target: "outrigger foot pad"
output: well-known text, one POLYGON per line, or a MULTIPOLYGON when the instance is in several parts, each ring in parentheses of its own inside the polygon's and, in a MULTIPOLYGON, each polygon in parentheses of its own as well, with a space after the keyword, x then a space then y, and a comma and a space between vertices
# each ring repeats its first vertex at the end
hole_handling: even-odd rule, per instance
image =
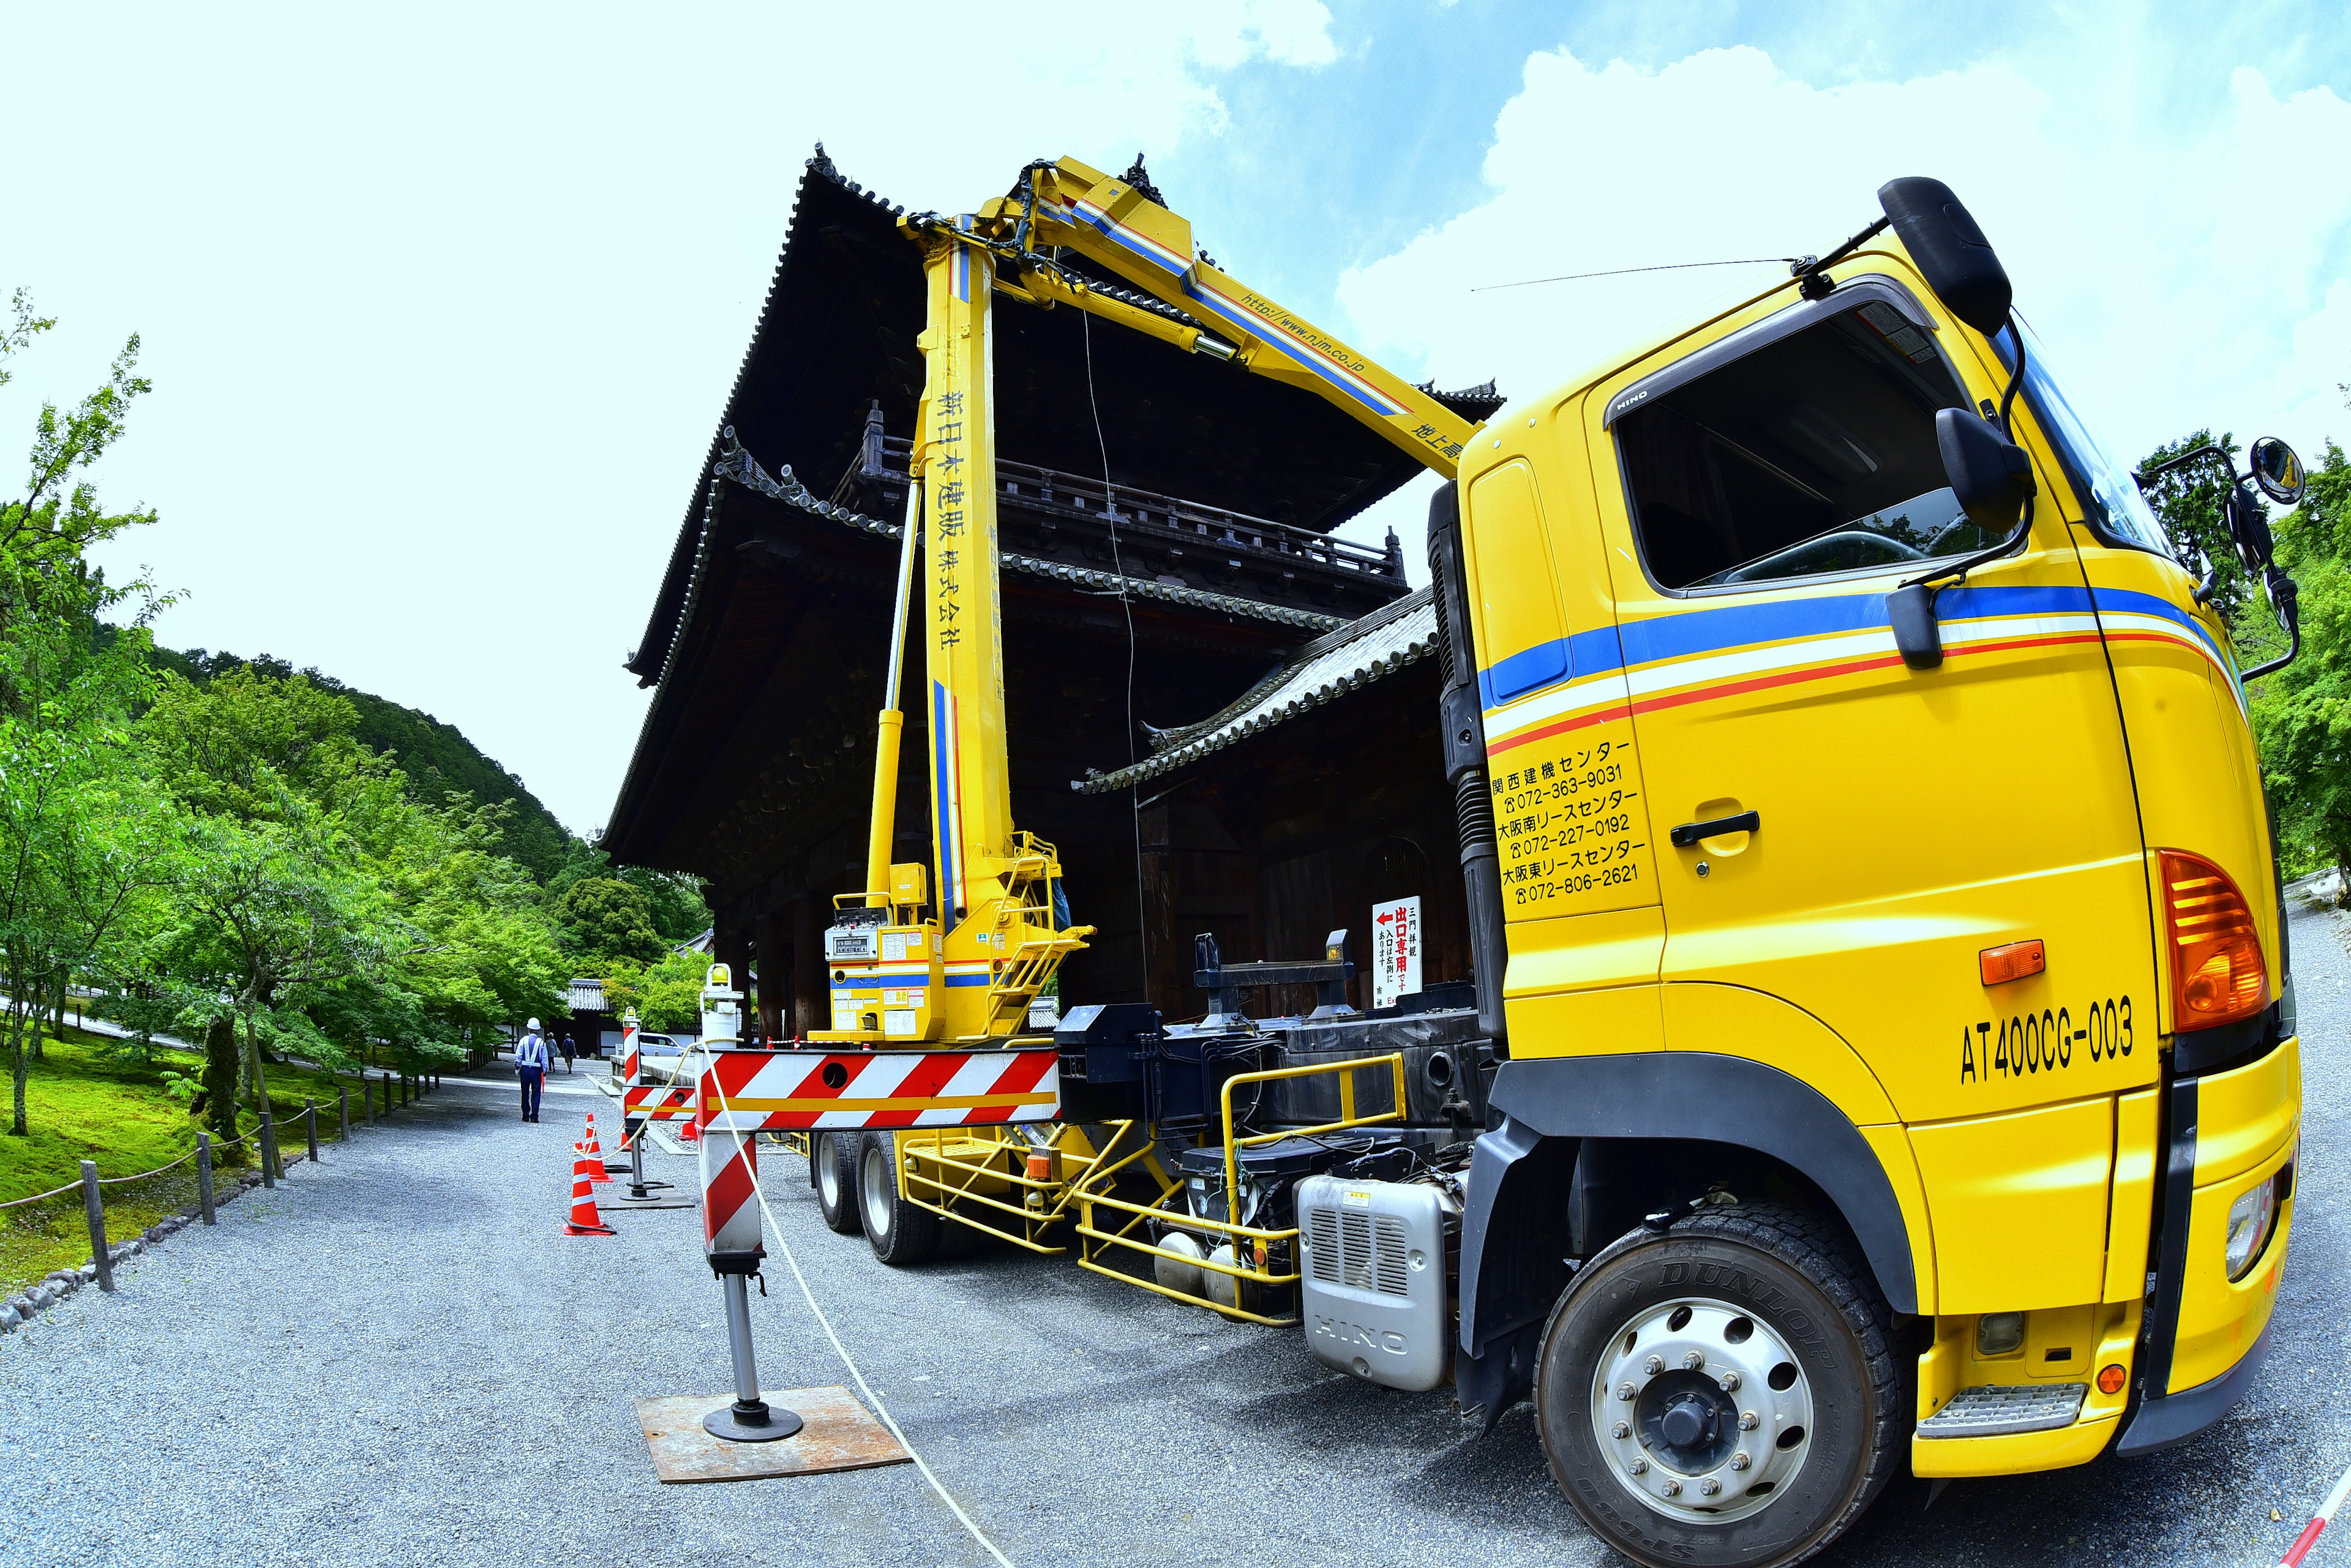
POLYGON ((793 1411, 774 1409, 763 1400, 744 1401, 740 1399, 705 1416, 702 1426, 714 1437, 724 1440, 742 1442, 762 1442, 791 1437, 802 1430, 805 1422, 793 1411))

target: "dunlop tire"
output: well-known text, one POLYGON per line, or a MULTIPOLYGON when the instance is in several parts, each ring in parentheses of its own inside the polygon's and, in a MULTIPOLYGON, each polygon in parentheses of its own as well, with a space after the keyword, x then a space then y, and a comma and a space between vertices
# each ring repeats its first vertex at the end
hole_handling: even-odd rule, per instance
POLYGON ((810 1173, 824 1223, 832 1232, 848 1237, 862 1233, 862 1205, 858 1194, 858 1153, 863 1135, 856 1132, 820 1131, 810 1134, 810 1173))
POLYGON ((1535 1375, 1536 1421, 1553 1479, 1587 1525, 1617 1552, 1650 1568, 1785 1568, 1824 1549, 1865 1511, 1906 1458, 1914 1408, 1903 1357, 1896 1354, 1892 1315, 1843 1226, 1805 1210, 1760 1205, 1711 1207, 1658 1232, 1640 1228, 1610 1244, 1579 1270, 1553 1310, 1542 1337, 1535 1375), (1680 1294, 1729 1301, 1769 1323, 1791 1344, 1814 1389, 1815 1448, 1786 1493, 1757 1513, 1719 1524, 1672 1520, 1640 1504, 1600 1453, 1591 1432, 1590 1389, 1601 1350, 1633 1312, 1680 1294))
POLYGON ((925 1262, 937 1252, 944 1223, 935 1213, 906 1201, 899 1194, 894 1177, 898 1157, 893 1132, 871 1131, 863 1133, 856 1148, 860 1189, 857 1206, 864 1232, 877 1258, 887 1266, 901 1267, 925 1262))

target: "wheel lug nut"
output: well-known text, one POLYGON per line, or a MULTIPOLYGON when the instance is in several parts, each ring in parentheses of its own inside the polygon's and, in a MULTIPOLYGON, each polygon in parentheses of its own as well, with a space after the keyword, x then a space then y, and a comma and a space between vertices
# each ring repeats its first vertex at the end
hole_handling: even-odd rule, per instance
POLYGON ((1751 1431, 1757 1429, 1760 1425, 1760 1418, 1754 1411, 1749 1410, 1741 1413, 1739 1421, 1740 1429, 1743 1431, 1751 1431))
POLYGON ((1735 1392, 1741 1386, 1742 1379, 1736 1370, 1723 1374, 1720 1379, 1720 1386, 1727 1394, 1735 1392))
POLYGON ((1729 1463, 1731 1470, 1743 1472, 1751 1467, 1751 1459, 1749 1454, 1742 1450, 1735 1453, 1729 1463))
POLYGON ((1630 1473, 1635 1476, 1644 1475, 1648 1468, 1647 1460, 1637 1458, 1631 1462, 1628 1468, 1630 1473))
POLYGON ((1681 1489, 1680 1482, 1669 1479, 1664 1482, 1662 1490, 1665 1496, 1673 1497, 1679 1495, 1681 1489))
POLYGON ((1620 1440, 1629 1437, 1631 1430, 1628 1422, 1619 1421, 1614 1423, 1612 1428, 1612 1437, 1620 1440))
POLYGON ((1704 1479, 1700 1484, 1701 1494, 1710 1497, 1719 1494, 1722 1484, 1716 1479, 1710 1477, 1704 1479))
POLYGON ((1644 1362, 1644 1371, 1650 1376, 1657 1375, 1664 1370, 1665 1364, 1663 1360, 1659 1355, 1652 1354, 1644 1362))
POLYGON ((1627 1382, 1619 1385, 1616 1392, 1618 1399, 1628 1402, 1634 1400, 1638 1394, 1633 1383, 1627 1382))
POLYGON ((1693 1371, 1702 1368, 1705 1364, 1705 1357, 1702 1352, 1691 1351, 1683 1357, 1682 1364, 1685 1368, 1693 1371))

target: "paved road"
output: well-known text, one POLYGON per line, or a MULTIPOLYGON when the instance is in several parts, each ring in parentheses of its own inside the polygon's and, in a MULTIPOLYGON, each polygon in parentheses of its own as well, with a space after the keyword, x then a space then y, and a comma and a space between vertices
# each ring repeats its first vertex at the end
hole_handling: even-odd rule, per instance
MULTIPOLYGON (((440 1092, 269 1194, 254 1193, 124 1269, 119 1297, 86 1291, 0 1348, 0 1557, 100 1563, 355 1562, 575 1565, 584 1559, 967 1565, 987 1562, 909 1467, 785 1480, 667 1489, 653 1482, 631 1396, 726 1387, 719 1290, 699 1264, 695 1213, 622 1213, 617 1240, 558 1240, 569 1140, 595 1092, 557 1073, 541 1125, 519 1124, 508 1084, 447 1080, 440 1092)), ((1230 1325, 1052 1261, 986 1250, 899 1272, 821 1228, 800 1171, 775 1162, 768 1184, 790 1241, 870 1377, 942 1477, 1016 1563, 1265 1563, 1578 1564, 1610 1562, 1554 1492, 1523 1406, 1488 1437, 1467 1437, 1445 1396, 1401 1395, 1322 1372, 1294 1333, 1230 1325)), ((1825 1563, 1852 1564, 2269 1563, 2351 1457, 2343 1399, 2345 1051, 2351 1035, 2351 963, 2325 913, 2294 920, 2308 1070, 2304 1159, 2275 1353, 2252 1400, 2186 1448, 2045 1477, 1954 1484, 1928 1511, 1917 1483, 1901 1484, 1825 1563)), ((778 1262, 754 1319, 769 1385, 846 1381, 778 1262)), ((2313 1561, 2351 1561, 2351 1542, 2328 1540, 2313 1561)))

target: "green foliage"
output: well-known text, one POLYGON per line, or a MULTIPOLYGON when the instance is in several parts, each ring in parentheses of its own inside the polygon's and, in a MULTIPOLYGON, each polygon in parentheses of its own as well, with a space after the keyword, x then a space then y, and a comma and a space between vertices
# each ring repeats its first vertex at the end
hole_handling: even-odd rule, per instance
POLYGON ((659 960, 668 946, 653 925, 652 902, 643 889, 613 877, 590 877, 573 883, 563 894, 557 906, 568 949, 590 968, 622 959, 651 964, 659 960))
MULTIPOLYGON (((553 917, 531 873, 507 853, 520 807, 544 810, 444 726, 307 674, 213 658, 157 656, 147 625, 158 604, 143 583, 115 590, 88 566, 82 550, 152 514, 105 512, 83 471, 121 435, 125 413, 148 383, 135 375, 135 337, 102 387, 65 413, 45 405, 37 423, 26 495, 0 509, 0 988, 9 1000, 0 1030, 15 1067, 15 1134, 27 1136, 28 1073, 43 1034, 38 1008, 78 977, 94 983, 139 1039, 109 1051, 141 1059, 162 1030, 206 1040, 201 1092, 182 1073, 170 1083, 226 1139, 235 1134, 238 1099, 259 1103, 273 1054, 336 1066, 383 1061, 410 1071, 461 1059, 496 1021, 560 1009, 566 970, 553 917), (485 786, 478 802, 450 783, 485 786)), ((0 371, 49 327, 19 294, 0 341, 0 371)), ((550 871, 572 859, 571 840, 558 829, 537 846, 550 871)))
POLYGON ((166 1092, 182 1104, 191 1104, 198 1093, 202 1092, 202 1079, 197 1075, 183 1073, 167 1068, 161 1072, 161 1080, 166 1092))
POLYGON ((2339 444, 2329 440, 2301 505, 2278 524, 2279 557, 2297 580, 2304 651, 2294 663, 2255 685, 2252 713, 2267 786, 2279 815, 2282 856, 2290 873, 2327 866, 2340 869, 2351 888, 2351 463, 2339 444))
MULTIPOLYGON (((2213 583, 2211 602, 2230 630, 2241 664, 2249 667, 2284 651, 2286 636, 2265 601, 2258 578, 2247 571, 2228 528, 2224 507, 2229 486, 2218 463, 2205 459, 2158 476, 2145 489, 2146 497, 2165 530, 2176 559, 2194 573, 2210 572, 2213 583)), ((2236 465, 2243 449, 2231 433, 2223 432, 2216 441, 2209 430, 2199 430, 2152 450, 2139 465, 2141 471, 2201 448, 2217 446, 2236 465)), ((2248 486, 2255 510, 2265 519, 2270 516, 2266 503, 2248 486)))
MULTIPOLYGON (((595 852, 572 836, 521 781, 478 750, 455 727, 421 712, 349 686, 312 669, 298 673, 318 691, 344 700, 351 716, 350 737, 391 759, 405 779, 410 795, 421 803, 440 804, 455 792, 480 805, 506 807, 497 830, 496 852, 527 867, 542 883, 554 879, 575 852, 595 852)), ((260 676, 283 681, 298 674, 289 664, 263 654, 250 659, 195 648, 183 653, 158 648, 153 655, 157 666, 198 687, 232 672, 247 670, 260 676)))
POLYGON ((602 975, 607 1009, 616 1015, 634 1007, 643 1028, 658 1032, 695 1031, 700 1024, 700 995, 711 961, 706 954, 688 951, 668 953, 652 966, 628 959, 617 959, 603 967, 602 975))

